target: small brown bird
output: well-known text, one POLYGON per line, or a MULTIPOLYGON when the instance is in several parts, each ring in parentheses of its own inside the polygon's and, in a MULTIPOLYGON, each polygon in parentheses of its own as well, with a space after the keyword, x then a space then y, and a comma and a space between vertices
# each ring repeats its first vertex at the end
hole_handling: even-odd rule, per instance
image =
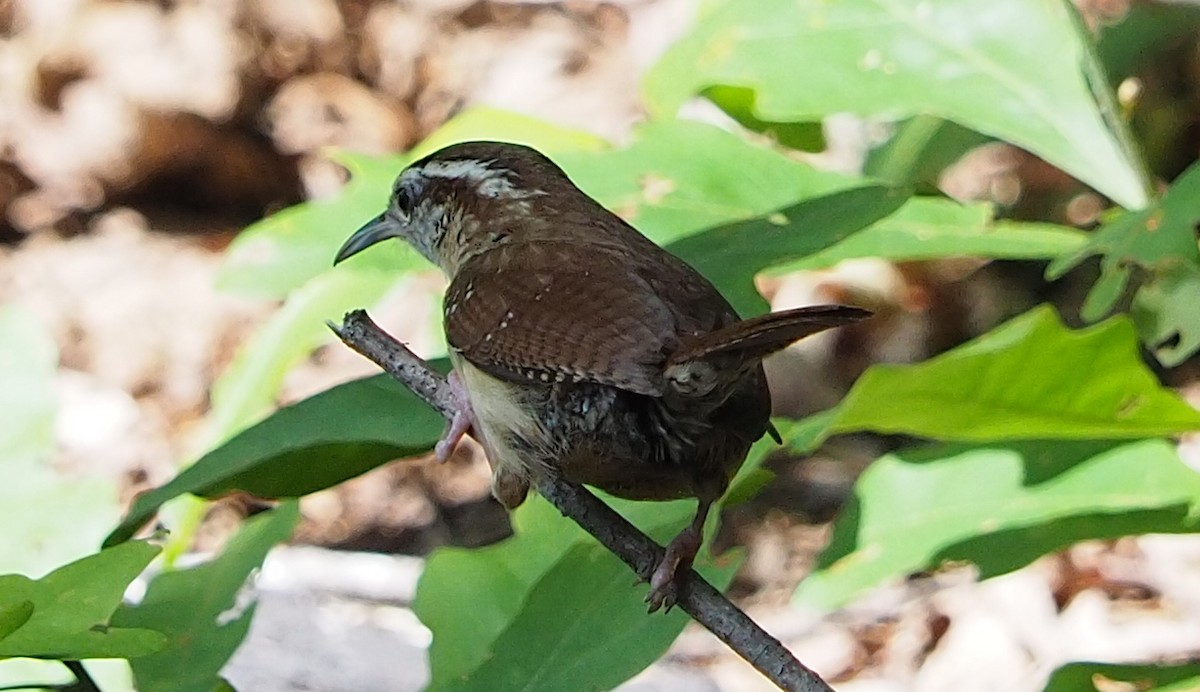
POLYGON ((492 493, 509 510, 521 504, 537 474, 553 474, 630 499, 662 501, 695 496, 699 502, 694 520, 672 541, 653 576, 647 601, 652 611, 676 601, 676 575, 688 570, 700 545, 708 508, 724 493, 752 443, 770 430, 770 397, 760 359, 807 335, 864 319, 870 312, 847 306, 815 306, 743 320, 711 284, 687 264, 662 249, 578 189, 556 164, 524 145, 480 141, 449 146, 411 165, 396 178, 388 209, 354 233, 337 253, 337 263, 388 237, 401 238, 442 269, 450 280, 444 303, 444 324, 454 371, 450 379, 460 409, 435 453, 445 460, 466 432, 479 440, 493 469, 492 493))

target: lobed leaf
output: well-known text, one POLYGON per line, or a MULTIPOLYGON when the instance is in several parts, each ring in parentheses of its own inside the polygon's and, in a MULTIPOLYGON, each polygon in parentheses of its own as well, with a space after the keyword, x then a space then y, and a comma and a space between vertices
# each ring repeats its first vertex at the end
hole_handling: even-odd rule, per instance
POLYGON ((1200 282, 1200 247, 1197 243, 1197 228, 1200 223, 1200 164, 1195 164, 1178 178, 1163 196, 1147 209, 1121 214, 1096 230, 1082 248, 1051 263, 1047 270, 1047 277, 1054 280, 1090 256, 1101 254, 1101 275, 1092 288, 1082 310, 1084 319, 1096 320, 1110 313, 1139 271, 1138 309, 1144 337, 1166 365, 1177 365, 1200 347, 1200 325, 1192 318, 1195 312, 1194 289, 1200 282), (1178 343, 1168 341, 1178 335, 1178 343))

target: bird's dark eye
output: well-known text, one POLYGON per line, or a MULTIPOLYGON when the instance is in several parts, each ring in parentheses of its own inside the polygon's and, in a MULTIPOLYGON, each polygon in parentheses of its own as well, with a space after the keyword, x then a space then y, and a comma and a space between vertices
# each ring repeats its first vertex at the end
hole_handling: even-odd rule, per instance
POLYGON ((412 210, 412 197, 409 190, 405 187, 399 187, 394 191, 392 203, 394 208, 406 217, 409 216, 412 210))
POLYGON ((422 181, 415 179, 410 173, 404 173, 396 182, 394 186, 391 201, 391 206, 393 211, 406 218, 411 215, 421 195, 422 181))

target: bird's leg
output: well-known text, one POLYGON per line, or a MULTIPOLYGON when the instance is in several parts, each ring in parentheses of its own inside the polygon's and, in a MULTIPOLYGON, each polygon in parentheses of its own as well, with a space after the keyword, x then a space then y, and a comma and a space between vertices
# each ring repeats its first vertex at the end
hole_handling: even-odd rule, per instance
POLYGON ((448 460, 455 450, 464 435, 472 431, 474 415, 467 391, 457 373, 452 371, 447 378, 450 390, 453 396, 455 404, 455 411, 448 428, 444 435, 435 445, 435 457, 438 462, 444 462, 448 460))
POLYGON ((674 538, 667 547, 664 557, 655 570, 650 581, 650 590, 645 600, 649 605, 649 611, 654 612, 665 606, 668 611, 677 600, 678 578, 690 569, 703 540, 703 527, 712 501, 700 499, 696 513, 691 523, 674 538))

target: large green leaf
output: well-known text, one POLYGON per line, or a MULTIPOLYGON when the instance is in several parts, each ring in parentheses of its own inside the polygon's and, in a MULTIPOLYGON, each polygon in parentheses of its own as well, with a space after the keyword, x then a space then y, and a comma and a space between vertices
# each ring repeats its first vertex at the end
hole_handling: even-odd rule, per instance
POLYGON ((1180 665, 1138 665, 1079 662, 1062 666, 1054 672, 1043 692, 1106 692, 1110 690, 1154 690, 1158 692, 1193 692, 1200 687, 1200 664, 1193 663, 1180 665))
POLYGON ((1149 330, 1143 332, 1151 348, 1161 346, 1168 337, 1178 333, 1181 342, 1157 349, 1159 357, 1169 365, 1180 363, 1200 346, 1200 324, 1191 318, 1195 310, 1194 289, 1200 270, 1200 247, 1197 243, 1196 229, 1200 219, 1200 164, 1195 164, 1177 179, 1162 198, 1145 210, 1121 214, 1095 231, 1083 248, 1052 263, 1047 270, 1048 278, 1057 278, 1086 258, 1098 254, 1102 255, 1101 276, 1091 290, 1082 312, 1085 319, 1095 320, 1105 316, 1125 293, 1135 271, 1144 273, 1138 277, 1142 284, 1160 292, 1141 300, 1140 307, 1142 314, 1157 313, 1149 330))
POLYGON ((949 199, 930 197, 913 197, 897 211, 830 247, 779 267, 779 271, 826 268, 846 259, 873 257, 903 261, 962 256, 1014 259, 1048 259, 1079 248, 1086 241, 1086 234, 1071 228, 1050 224, 995 221, 991 204, 962 205, 949 199))
POLYGON ((167 639, 159 632, 135 626, 131 627, 109 622, 127 587, 160 551, 157 547, 144 542, 130 542, 65 565, 38 580, 32 580, 22 575, 0 575, 0 613, 6 613, 11 630, 0 639, 0 658, 19 657, 64 659, 121 658, 143 656, 161 649, 167 639))
POLYGON ((433 447, 443 426, 443 419, 416 396, 384 374, 339 385, 279 411, 210 452, 166 484, 138 497, 126 518, 108 538, 106 545, 126 540, 166 501, 185 493, 211 498, 238 490, 264 497, 297 497, 320 490, 367 471, 393 459, 416 455, 433 447))
POLYGON ((1140 358, 1132 325, 1127 318, 1116 318, 1078 332, 1065 328, 1051 308, 1041 307, 1016 318, 977 339, 933 359, 914 365, 875 365, 864 374, 838 406, 786 431, 797 447, 810 448, 830 434, 864 430, 913 435, 942 440, 987 441, 1034 439, 1131 439, 1200 430, 1200 414, 1173 392, 1161 386, 1140 358))
MULTIPOLYGON (((487 139, 524 143, 550 153, 567 150, 599 148, 601 141, 585 133, 563 129, 529 117, 480 107, 453 118, 408 155, 378 158, 342 153, 337 159, 350 170, 351 179, 344 189, 333 199, 310 201, 285 210, 247 228, 230 247, 218 284, 228 290, 269 297, 281 297, 328 269, 339 246, 360 225, 379 213, 386 205, 391 183, 402 168, 419 156, 457 141, 487 139)), ((384 270, 395 273, 427 266, 424 260, 400 243, 387 243, 348 262, 345 271, 384 270)))
POLYGON ((1164 440, 1141 440, 1124 443, 1088 441, 1033 441, 981 446, 947 445, 888 454, 874 462, 857 482, 853 500, 836 522, 833 536, 816 569, 798 588, 796 598, 809 605, 832 609, 887 579, 940 565, 946 561, 972 561, 984 578, 1017 569, 1044 554, 1077 541, 1147 533, 1191 532, 1197 529, 1195 510, 1200 493, 1200 476, 1181 462, 1172 444, 1164 440))
POLYGON ((1100 72, 1083 30, 1067 3, 1037 0, 930 2, 923 0, 767 0, 752 3, 726 2, 704 17, 693 33, 675 45, 645 79, 650 109, 660 117, 674 114, 686 98, 718 84, 755 90, 755 115, 764 121, 812 121, 832 113, 878 114, 899 118, 920 114, 936 115, 1028 149, 1130 208, 1140 208, 1147 202, 1147 185, 1122 124, 1112 114, 1112 99, 1102 79, 1092 88, 1100 72))
POLYGON ((248 520, 215 560, 195 568, 162 573, 154 579, 141 603, 136 606, 122 606, 113 617, 113 624, 125 627, 151 627, 166 634, 169 643, 163 650, 131 662, 139 692, 210 692, 219 686, 218 672, 240 644, 248 631, 255 606, 238 600, 253 572, 259 566, 272 546, 287 539, 299 517, 298 503, 290 502, 248 520))
MULTIPOLYGON (((606 689, 629 677, 660 656, 688 620, 681 612, 648 615, 642 602, 646 587, 634 587, 632 571, 540 497, 533 497, 513 514, 515 537, 482 550, 442 549, 430 557, 420 583, 414 608, 421 620, 435 633, 430 653, 432 689, 511 689, 512 676, 527 676, 532 689, 564 689, 564 675, 575 675, 565 687, 573 689, 606 689), (557 612, 557 616, 547 620, 546 612, 557 612), (535 641, 555 644, 532 646, 535 641), (461 605, 470 602, 469 612, 461 605)), ((622 514, 659 541, 667 540, 687 523, 695 502, 636 503, 606 498, 622 514)), ((739 560, 725 560, 719 569, 704 550, 697 565, 719 588, 728 584, 739 560)))

